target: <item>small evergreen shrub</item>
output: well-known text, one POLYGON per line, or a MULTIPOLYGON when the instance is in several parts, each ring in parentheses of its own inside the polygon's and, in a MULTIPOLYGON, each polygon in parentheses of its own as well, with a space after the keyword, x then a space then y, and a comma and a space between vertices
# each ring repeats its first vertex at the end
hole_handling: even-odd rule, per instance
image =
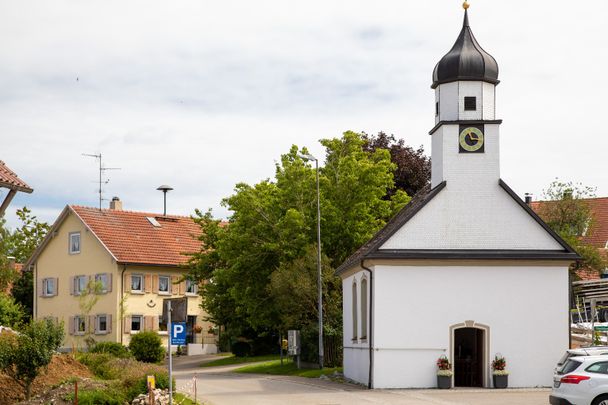
POLYGON ((120 372, 112 367, 110 361, 115 358, 110 353, 79 353, 76 359, 89 368, 90 371, 97 377, 106 380, 118 378, 120 372))
POLYGON ((242 341, 238 341, 234 343, 233 344, 231 350, 233 354, 237 357, 245 357, 250 355, 251 351, 251 347, 249 343, 242 341))
MULTIPOLYGON (((120 390, 108 388, 109 389, 83 390, 78 393, 78 405, 123 405, 127 400, 125 394, 120 390)), ((74 402, 74 394, 70 392, 64 399, 71 402, 74 402)))
POLYGON ((119 358, 128 358, 132 356, 127 347, 119 343, 115 342, 99 342, 93 346, 90 350, 91 353, 107 353, 119 358))
POLYGON ((148 331, 150 332, 142 332, 138 333, 132 337, 129 346, 129 350, 138 361, 150 363, 158 363, 164 359, 164 350, 161 339, 156 332, 148 331))

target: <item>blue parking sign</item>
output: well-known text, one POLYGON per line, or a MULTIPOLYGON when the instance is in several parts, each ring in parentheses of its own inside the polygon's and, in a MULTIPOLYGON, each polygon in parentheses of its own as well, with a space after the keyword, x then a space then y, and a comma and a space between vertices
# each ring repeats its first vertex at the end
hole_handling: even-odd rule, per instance
POLYGON ((176 323, 171 323, 171 345, 186 345, 186 322, 180 322, 176 323))

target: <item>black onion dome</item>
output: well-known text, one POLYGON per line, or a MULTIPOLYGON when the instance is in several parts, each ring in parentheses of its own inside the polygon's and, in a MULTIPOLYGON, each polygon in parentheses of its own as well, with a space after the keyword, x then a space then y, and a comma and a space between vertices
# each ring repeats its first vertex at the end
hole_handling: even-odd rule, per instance
POLYGON ((433 83, 431 87, 435 88, 440 84, 461 80, 470 80, 484 81, 495 84, 499 83, 498 76, 498 66, 496 60, 481 47, 475 38, 470 28, 469 24, 467 11, 465 11, 463 26, 458 38, 452 48, 437 64, 434 69, 433 76, 433 83))

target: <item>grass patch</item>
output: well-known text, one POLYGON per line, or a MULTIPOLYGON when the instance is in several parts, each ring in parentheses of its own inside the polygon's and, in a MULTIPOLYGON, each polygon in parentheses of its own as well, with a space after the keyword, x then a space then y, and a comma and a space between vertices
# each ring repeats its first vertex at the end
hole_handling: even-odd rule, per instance
POLYGON ((210 367, 230 365, 249 363, 255 362, 275 360, 280 359, 280 355, 265 355, 261 356, 241 357, 237 357, 231 354, 232 355, 224 356, 219 359, 209 362, 201 364, 201 367, 210 367))
POLYGON ((188 397, 180 393, 175 392, 173 395, 173 399, 175 404, 180 405, 200 405, 200 403, 192 400, 188 397))
POLYGON ((318 369, 297 369, 296 364, 291 360, 284 360, 284 364, 282 366, 279 360, 273 360, 258 364, 253 364, 238 368, 233 372, 242 373, 271 374, 274 375, 285 375, 298 376, 310 378, 318 378, 322 375, 330 375, 337 371, 342 373, 343 367, 318 369))

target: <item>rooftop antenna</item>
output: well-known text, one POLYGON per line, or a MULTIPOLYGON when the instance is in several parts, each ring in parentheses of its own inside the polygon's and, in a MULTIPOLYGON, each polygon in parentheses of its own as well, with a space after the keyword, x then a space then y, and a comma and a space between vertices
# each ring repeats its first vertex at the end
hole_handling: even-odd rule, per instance
POLYGON ((99 162, 99 178, 97 182, 99 186, 97 191, 99 195, 99 210, 103 209, 102 208, 103 194, 103 185, 109 183, 109 178, 104 178, 103 173, 109 170, 120 170, 120 168, 110 167, 104 167, 102 163, 102 153, 96 154, 88 154, 84 153, 81 155, 96 158, 99 162))
POLYGON ((173 188, 167 185, 161 185, 156 189, 163 192, 164 200, 164 205, 163 216, 166 216, 166 198, 167 192, 173 190, 173 188))

